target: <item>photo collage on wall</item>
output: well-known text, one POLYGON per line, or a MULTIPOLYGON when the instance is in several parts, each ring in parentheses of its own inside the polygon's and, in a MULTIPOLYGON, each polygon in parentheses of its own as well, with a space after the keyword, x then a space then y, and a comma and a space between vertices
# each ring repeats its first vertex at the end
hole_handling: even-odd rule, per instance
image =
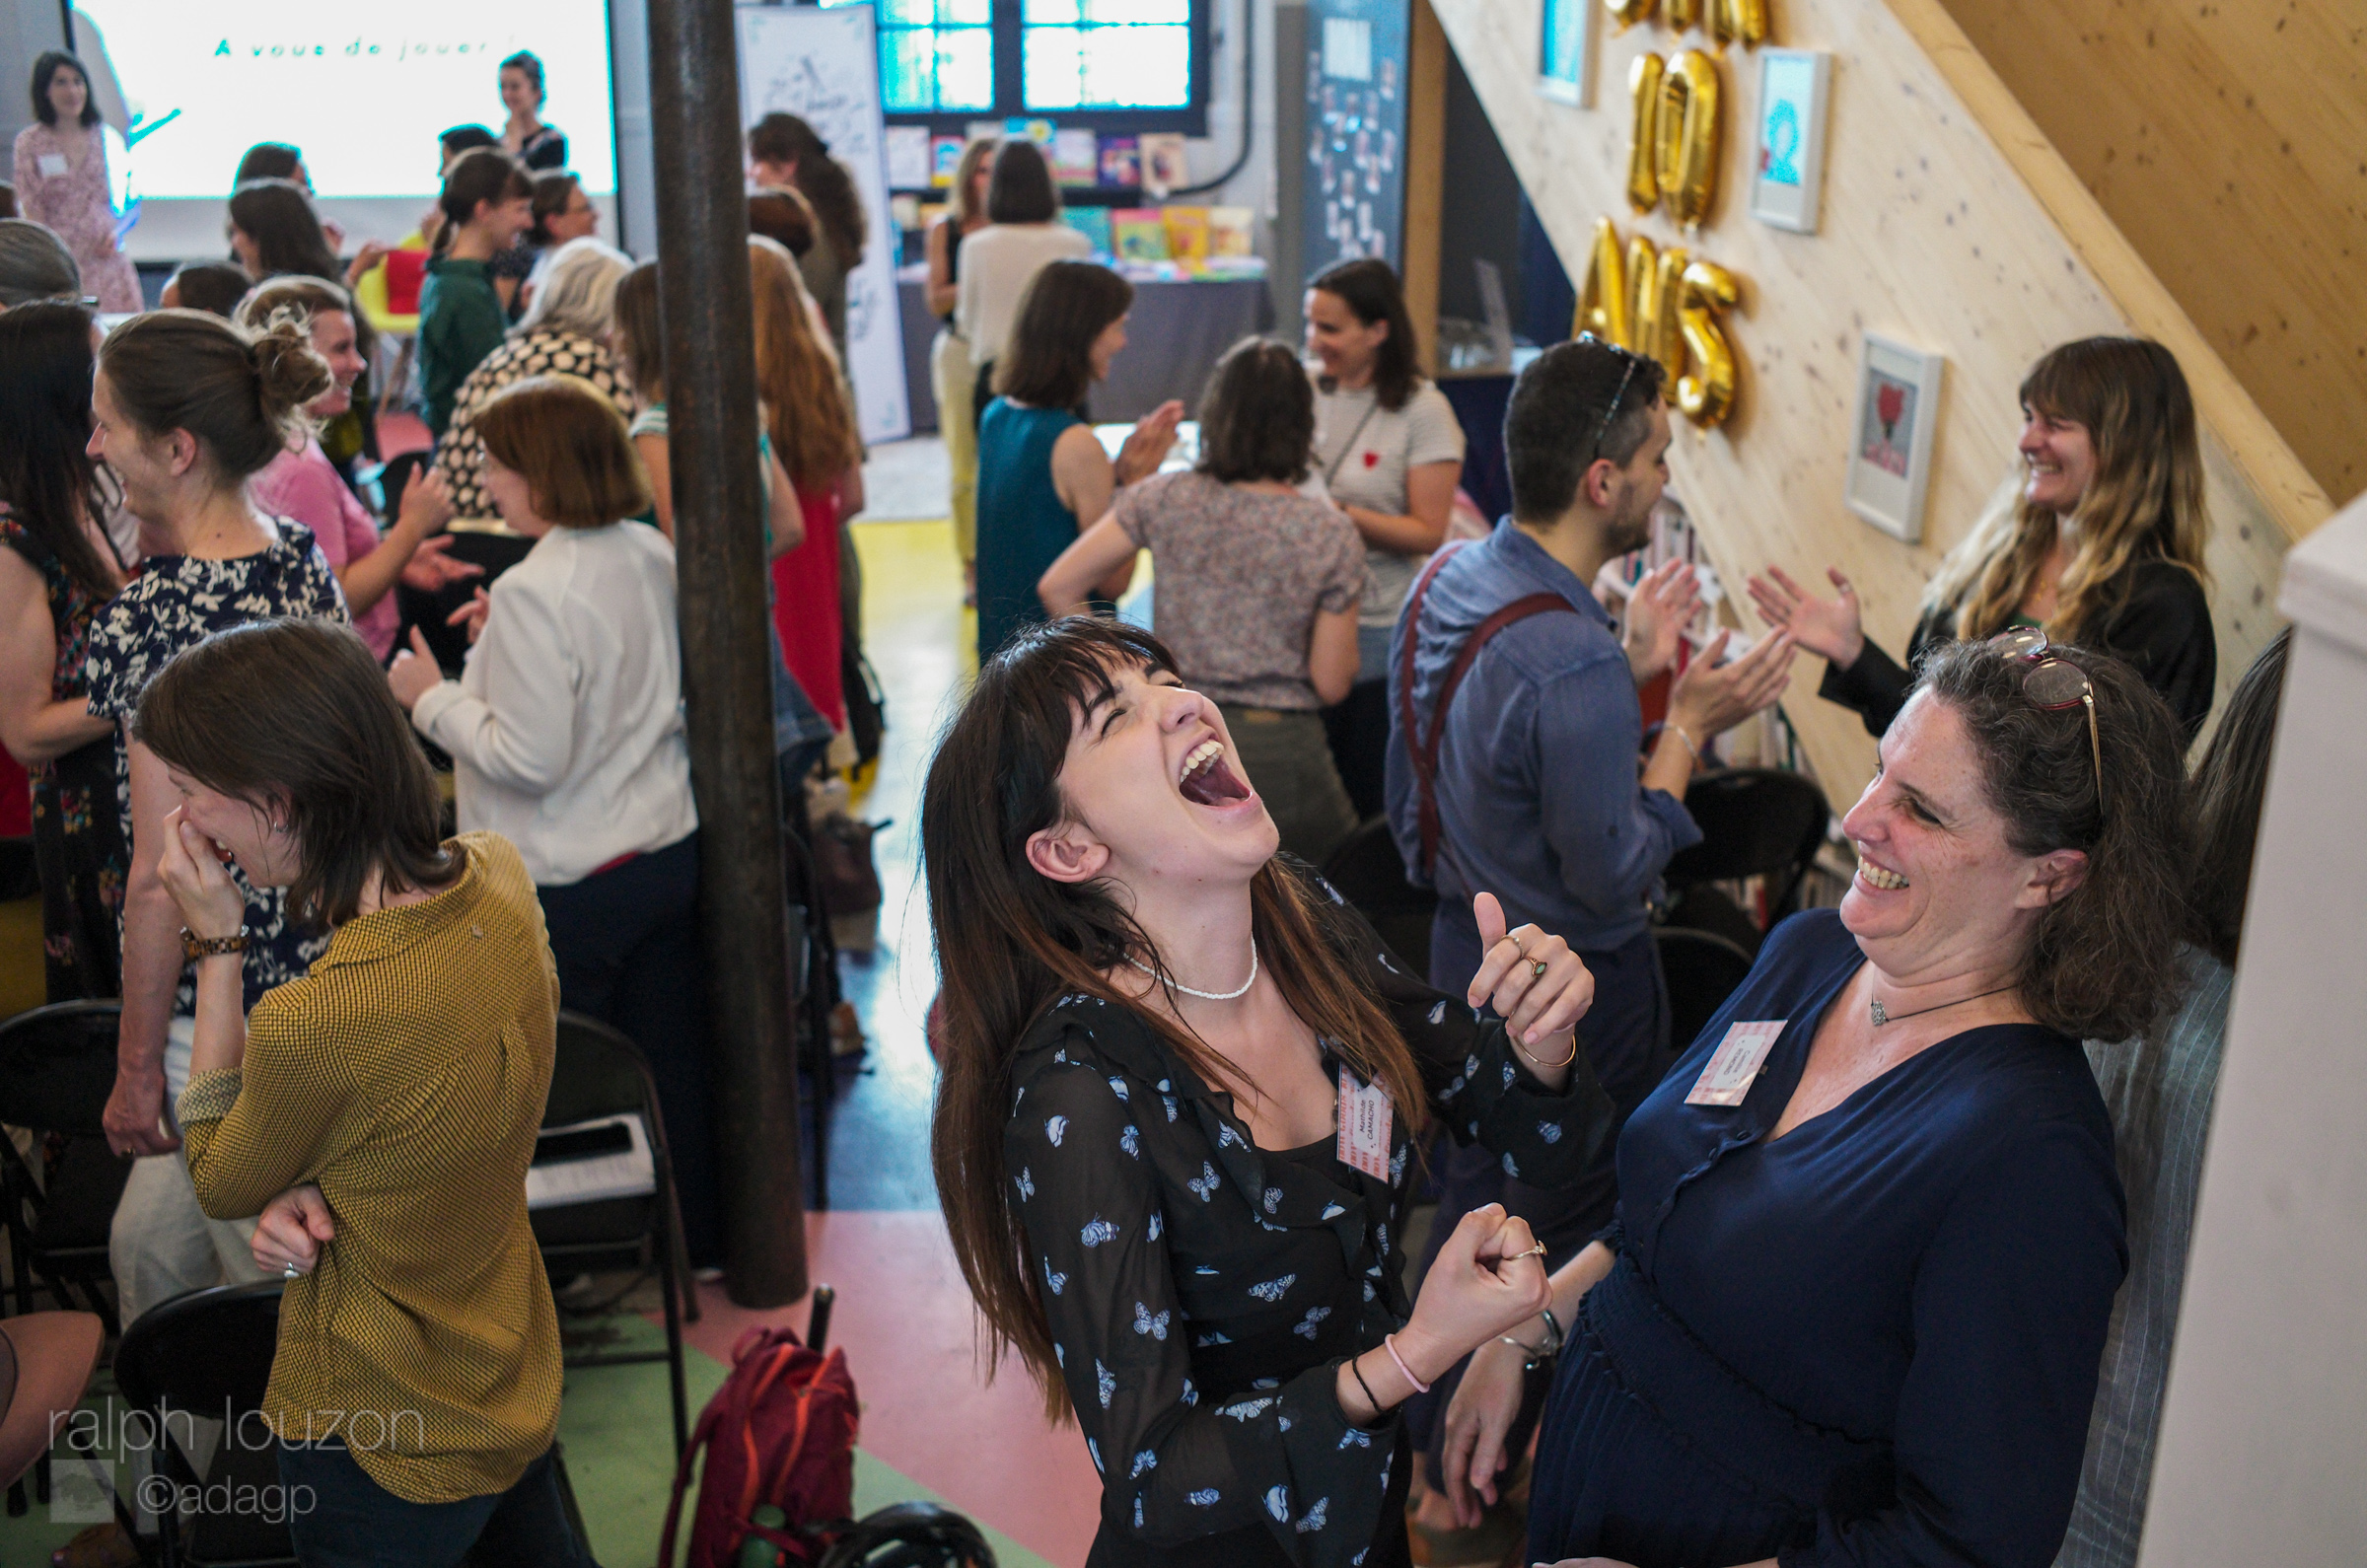
POLYGON ((1306 185, 1306 229, 1310 272, 1355 257, 1374 256, 1399 264, 1403 214, 1404 66, 1409 17, 1405 0, 1319 0, 1312 8, 1308 68, 1309 177, 1306 185))

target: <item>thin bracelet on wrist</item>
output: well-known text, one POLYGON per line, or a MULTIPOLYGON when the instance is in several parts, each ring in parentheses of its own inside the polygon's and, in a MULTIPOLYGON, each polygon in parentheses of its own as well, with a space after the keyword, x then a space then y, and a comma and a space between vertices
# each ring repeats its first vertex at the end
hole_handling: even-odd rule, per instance
POLYGON ((1372 1406, 1376 1417, 1386 1412, 1387 1407, 1382 1404, 1374 1394, 1362 1374, 1359 1364, 1359 1358, 1353 1356, 1348 1359, 1349 1369, 1368 1401, 1372 1406))
POLYGON ((1559 1062, 1548 1063, 1530 1053, 1521 1044, 1518 1037, 1507 1033, 1517 1053, 1537 1067, 1546 1070, 1556 1070, 1567 1067, 1574 1062, 1578 1047, 1573 1028, 1571 1034, 1571 1053, 1559 1062))
POLYGON ((1686 729, 1672 720, 1664 721, 1664 728, 1678 736, 1686 747, 1695 767, 1702 766, 1702 755, 1699 748, 1686 729))

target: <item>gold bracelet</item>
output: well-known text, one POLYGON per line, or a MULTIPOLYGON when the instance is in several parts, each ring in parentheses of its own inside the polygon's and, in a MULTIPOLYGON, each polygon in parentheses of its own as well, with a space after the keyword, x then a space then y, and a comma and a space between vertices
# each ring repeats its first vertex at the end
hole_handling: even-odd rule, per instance
POLYGON ((1510 1036, 1514 1049, 1522 1056, 1534 1065, 1542 1069, 1556 1070, 1569 1066, 1575 1059, 1578 1049, 1573 1029, 1572 1033, 1572 1046, 1570 1054, 1560 1063, 1546 1063, 1528 1052, 1521 1044, 1517 1036, 1510 1036))

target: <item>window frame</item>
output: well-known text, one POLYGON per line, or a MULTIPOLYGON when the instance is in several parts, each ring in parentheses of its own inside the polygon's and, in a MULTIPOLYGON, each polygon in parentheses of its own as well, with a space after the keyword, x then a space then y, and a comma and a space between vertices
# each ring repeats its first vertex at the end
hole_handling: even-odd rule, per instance
MULTIPOLYGON (((970 124, 978 120, 1048 119, 1063 125, 1089 126, 1100 136, 1175 132, 1199 138, 1207 134, 1214 0, 1188 0, 1187 32, 1190 51, 1187 79, 1188 103, 1181 108, 1111 108, 1030 109, 1025 103, 1023 0, 992 0, 988 28, 992 51, 994 104, 988 108, 945 111, 885 111, 888 125, 926 127, 934 135, 964 135, 970 124)), ((882 23, 882 36, 894 30, 882 23)))

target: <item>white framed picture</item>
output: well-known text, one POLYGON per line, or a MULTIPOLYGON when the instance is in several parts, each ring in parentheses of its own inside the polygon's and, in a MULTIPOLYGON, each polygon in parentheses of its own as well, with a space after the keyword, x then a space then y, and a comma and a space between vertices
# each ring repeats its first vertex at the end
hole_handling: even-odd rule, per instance
POLYGON ((1542 0, 1538 90, 1542 97, 1580 108, 1592 105, 1591 66, 1594 13, 1598 8, 1592 0, 1542 0))
POLYGON ((1925 353, 1869 331, 1862 339, 1859 383, 1844 499, 1848 509, 1870 524, 1909 544, 1919 540, 1939 413, 1944 355, 1925 353))
POLYGON ((1818 228, 1831 56, 1826 51, 1765 47, 1758 50, 1759 88, 1751 206, 1753 216, 1771 226, 1802 233, 1815 233, 1818 228))

